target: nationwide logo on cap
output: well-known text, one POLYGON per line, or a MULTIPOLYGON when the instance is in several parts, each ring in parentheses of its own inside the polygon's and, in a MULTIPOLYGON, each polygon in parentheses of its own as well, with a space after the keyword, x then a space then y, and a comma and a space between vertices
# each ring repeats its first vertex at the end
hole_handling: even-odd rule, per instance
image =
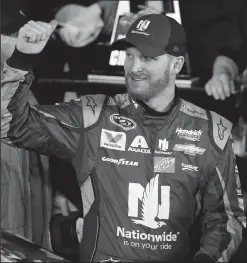
POLYGON ((150 22, 147 18, 146 20, 140 20, 136 28, 138 30, 143 31, 147 30, 148 26, 149 26, 150 22))
POLYGON ((151 34, 146 32, 145 32, 148 28, 150 24, 150 20, 146 19, 147 20, 140 20, 136 27, 136 30, 132 30, 131 33, 139 34, 143 34, 148 36, 151 34))
POLYGON ((126 134, 123 132, 117 132, 104 129, 102 129, 101 136, 100 147, 109 148, 107 149, 112 149, 116 150, 125 151, 126 143, 126 134))

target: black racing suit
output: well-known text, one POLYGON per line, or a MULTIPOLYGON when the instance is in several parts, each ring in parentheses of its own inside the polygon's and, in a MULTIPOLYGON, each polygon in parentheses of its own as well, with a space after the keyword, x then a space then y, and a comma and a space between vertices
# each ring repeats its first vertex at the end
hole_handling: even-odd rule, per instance
MULTIPOLYGON (((132 100, 128 94, 117 95, 113 97, 102 95, 83 96, 81 99, 50 106, 29 106, 27 99, 27 94, 32 78, 28 72, 14 69, 6 65, 2 81, 2 93, 1 138, 17 146, 44 154, 57 156, 72 161, 76 171, 80 188, 90 175, 93 184, 95 199, 85 219, 83 239, 81 245, 81 260, 86 261, 157 261, 182 261, 187 258, 189 250, 188 231, 197 216, 201 214, 203 232, 201 243, 201 249, 197 252, 196 257, 204 256, 208 259, 228 261, 232 254, 236 252, 242 238, 242 228, 245 223, 242 194, 232 148, 231 132, 232 124, 222 116, 205 110, 181 99, 177 93, 171 108, 166 114, 157 114, 139 102, 132 100)), ((13 66, 20 67, 19 63, 13 64, 14 58, 19 56, 16 52, 8 63, 13 66)))

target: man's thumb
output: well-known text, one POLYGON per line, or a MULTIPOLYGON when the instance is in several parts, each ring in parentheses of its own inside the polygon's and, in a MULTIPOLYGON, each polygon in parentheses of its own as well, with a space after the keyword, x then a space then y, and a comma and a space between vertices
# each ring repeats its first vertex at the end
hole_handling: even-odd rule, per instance
POLYGON ((56 28, 58 24, 57 20, 52 20, 48 23, 52 26, 50 33, 51 35, 55 29, 56 28))

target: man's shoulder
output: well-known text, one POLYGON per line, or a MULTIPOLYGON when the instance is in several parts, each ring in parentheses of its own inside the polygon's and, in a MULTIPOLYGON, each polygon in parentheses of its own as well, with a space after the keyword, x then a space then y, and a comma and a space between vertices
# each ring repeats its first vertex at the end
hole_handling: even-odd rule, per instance
POLYGON ((228 141, 231 136, 232 128, 233 124, 227 119, 221 115, 213 111, 209 111, 210 115, 209 115, 211 120, 210 123, 211 124, 210 131, 213 138, 213 140, 218 147, 222 150, 224 149, 228 141))
POLYGON ((82 106, 83 111, 84 127, 86 128, 94 124, 98 121, 101 114, 103 108, 105 104, 109 97, 103 94, 87 94, 89 95, 84 95, 80 98, 82 106))
POLYGON ((84 127, 86 128, 96 123, 96 122, 100 120, 101 115, 106 107, 112 107, 123 108, 129 105, 130 105, 130 99, 128 94, 124 93, 125 94, 116 94, 112 96, 101 94, 85 95, 80 98, 82 104, 84 121, 84 127))
POLYGON ((181 103, 180 112, 184 112, 186 115, 197 118, 201 119, 208 120, 208 115, 205 109, 202 108, 192 103, 185 100, 181 99, 181 103))
POLYGON ((198 119, 198 121, 201 119, 205 120, 207 124, 208 135, 210 139, 216 146, 222 150, 224 149, 227 142, 231 135, 232 127, 232 123, 227 119, 221 115, 213 111, 207 110, 204 109, 190 102, 186 101, 182 99, 181 108, 180 106, 180 111, 183 112, 192 118, 194 118, 198 119))

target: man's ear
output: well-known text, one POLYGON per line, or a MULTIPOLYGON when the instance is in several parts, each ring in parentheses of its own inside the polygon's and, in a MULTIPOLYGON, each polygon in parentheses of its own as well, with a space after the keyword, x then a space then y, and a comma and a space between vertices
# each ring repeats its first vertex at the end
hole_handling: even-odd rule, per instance
POLYGON ((172 74, 177 75, 181 70, 183 66, 185 60, 183 56, 178 56, 180 57, 174 57, 173 63, 172 66, 172 74))

